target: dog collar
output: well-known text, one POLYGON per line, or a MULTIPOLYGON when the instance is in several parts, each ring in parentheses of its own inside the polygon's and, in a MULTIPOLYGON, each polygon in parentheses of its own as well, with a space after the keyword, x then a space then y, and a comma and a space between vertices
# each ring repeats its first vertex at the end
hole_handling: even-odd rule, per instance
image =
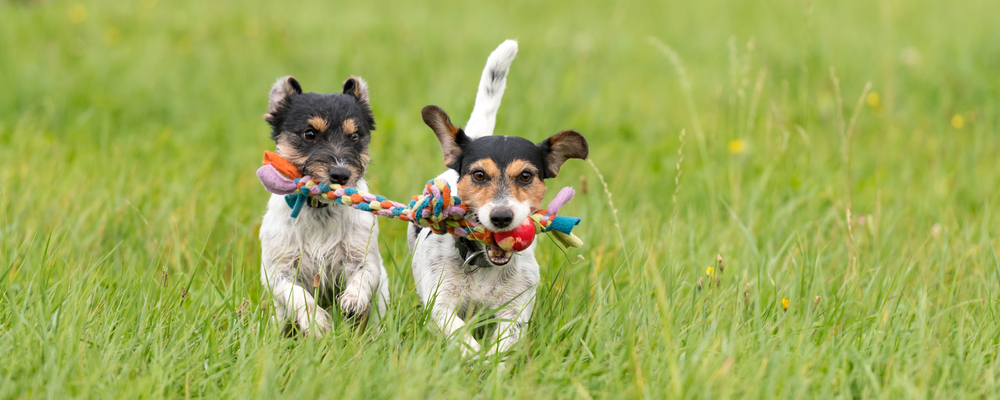
POLYGON ((476 271, 480 268, 489 268, 493 266, 486 258, 485 252, 475 253, 479 251, 475 243, 463 237, 458 237, 455 241, 455 247, 458 251, 463 263, 474 267, 471 271, 467 271, 468 275, 476 271), (470 253, 473 254, 470 260, 470 253))
POLYGON ((320 199, 314 197, 310 197, 306 204, 310 207, 315 208, 324 208, 330 205, 328 204, 330 203, 323 202, 319 200, 320 199))
POLYGON ((329 203, 323 202, 317 198, 304 195, 300 193, 293 193, 284 196, 287 205, 292 209, 291 217, 296 219, 303 205, 313 208, 320 209, 329 206, 329 203))

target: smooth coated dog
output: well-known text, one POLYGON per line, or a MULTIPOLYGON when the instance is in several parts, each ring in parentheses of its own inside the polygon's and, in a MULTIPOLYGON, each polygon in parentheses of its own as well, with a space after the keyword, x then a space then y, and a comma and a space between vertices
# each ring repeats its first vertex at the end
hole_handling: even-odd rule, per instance
MULTIPOLYGON (((445 112, 436 106, 427 106, 422 111, 423 120, 434 132, 440 143, 448 170, 439 176, 457 188, 458 195, 469 208, 466 217, 479 222, 492 231, 509 231, 517 226, 534 211, 540 209, 546 190, 545 179, 555 178, 564 162, 571 158, 586 159, 589 147, 583 136, 572 130, 562 131, 537 144, 521 137, 492 135, 509 68, 517 52, 517 43, 508 39, 489 56, 481 78, 473 112, 465 130, 453 125, 445 112)), ((524 326, 531 318, 537 284, 540 279, 539 266, 534 256, 535 244, 523 251, 514 253, 453 236, 435 234, 429 229, 411 225, 407 239, 413 255, 412 266, 417 292, 430 314, 435 327, 446 336, 458 335, 464 355, 478 353, 481 347, 489 347, 487 355, 506 352, 518 341, 524 326), (480 310, 499 321, 484 328, 479 342, 465 325, 474 314, 480 310)))

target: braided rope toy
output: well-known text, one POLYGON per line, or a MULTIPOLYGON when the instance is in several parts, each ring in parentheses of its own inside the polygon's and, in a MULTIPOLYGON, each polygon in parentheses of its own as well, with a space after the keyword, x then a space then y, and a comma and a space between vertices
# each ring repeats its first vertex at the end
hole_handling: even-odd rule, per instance
POLYGON ((257 176, 269 192, 284 196, 291 210, 291 217, 296 219, 309 197, 321 198, 376 215, 415 223, 419 226, 429 228, 436 234, 449 234, 478 241, 488 245, 495 245, 507 251, 519 251, 528 247, 537 233, 551 233, 554 239, 565 247, 579 247, 583 244, 581 239, 572 233, 572 228, 581 222, 581 218, 556 215, 561 207, 576 194, 570 186, 562 188, 546 209, 536 211, 512 232, 491 232, 482 225, 465 218, 467 207, 458 196, 453 195, 452 187, 443 179, 435 179, 427 182, 421 195, 414 196, 408 205, 390 200, 383 196, 363 192, 356 189, 335 184, 331 185, 310 176, 303 176, 296 167, 276 153, 265 151, 263 166, 257 170, 257 176))

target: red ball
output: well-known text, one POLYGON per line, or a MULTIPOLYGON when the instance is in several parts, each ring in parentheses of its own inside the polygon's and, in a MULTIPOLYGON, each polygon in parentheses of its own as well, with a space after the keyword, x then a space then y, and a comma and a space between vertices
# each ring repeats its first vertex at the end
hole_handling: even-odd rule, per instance
POLYGON ((532 244, 535 237, 535 228, 533 222, 530 218, 526 218, 523 222, 514 229, 510 231, 493 233, 494 239, 498 247, 506 251, 511 251, 518 252, 527 248, 532 244))

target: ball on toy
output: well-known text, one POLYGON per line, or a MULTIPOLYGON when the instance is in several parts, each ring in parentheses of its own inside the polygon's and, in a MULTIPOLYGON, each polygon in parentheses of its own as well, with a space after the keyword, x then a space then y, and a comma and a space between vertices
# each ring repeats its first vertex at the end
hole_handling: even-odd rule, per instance
POLYGON ((526 218, 523 222, 511 231, 501 232, 494 232, 493 235, 498 247, 506 251, 511 251, 518 252, 526 249, 531 245, 535 237, 535 226, 530 218, 526 218))

